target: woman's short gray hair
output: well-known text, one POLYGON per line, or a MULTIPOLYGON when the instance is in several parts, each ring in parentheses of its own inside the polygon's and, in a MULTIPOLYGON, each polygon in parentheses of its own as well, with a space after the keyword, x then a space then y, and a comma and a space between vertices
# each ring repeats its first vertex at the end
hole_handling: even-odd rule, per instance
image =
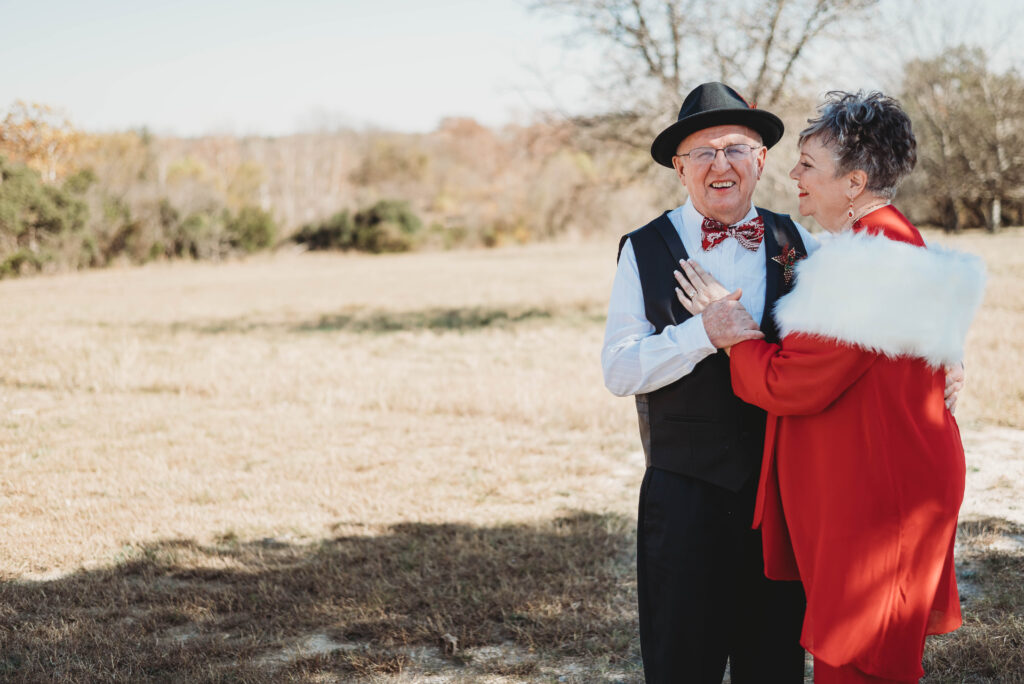
POLYGON ((854 93, 830 91, 819 108, 819 117, 807 121, 811 125, 800 132, 799 145, 816 136, 835 156, 838 176, 860 168, 868 175, 867 188, 886 198, 893 198, 899 184, 912 170, 916 163, 916 142, 909 118, 896 100, 877 91, 866 94, 861 91, 854 93))

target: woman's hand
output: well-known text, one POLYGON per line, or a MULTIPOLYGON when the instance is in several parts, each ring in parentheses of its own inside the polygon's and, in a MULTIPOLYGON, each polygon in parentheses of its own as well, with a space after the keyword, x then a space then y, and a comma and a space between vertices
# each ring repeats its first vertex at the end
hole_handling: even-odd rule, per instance
POLYGON ((730 292, 710 274, 705 271, 697 262, 691 259, 679 261, 682 272, 674 270, 674 275, 679 285, 676 289, 677 297, 684 308, 693 315, 701 314, 710 303, 726 297, 730 292))
POLYGON ((964 387, 965 381, 965 368, 962 361, 955 364, 945 366, 945 400, 947 408, 951 413, 955 412, 960 393, 964 387))

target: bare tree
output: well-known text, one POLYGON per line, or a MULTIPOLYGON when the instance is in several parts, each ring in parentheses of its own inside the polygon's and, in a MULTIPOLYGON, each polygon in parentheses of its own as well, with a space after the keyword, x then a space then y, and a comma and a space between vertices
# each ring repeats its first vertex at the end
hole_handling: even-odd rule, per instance
POLYGON ((536 10, 570 17, 578 25, 575 38, 597 42, 611 69, 600 76, 600 99, 608 108, 603 115, 580 121, 588 127, 601 132, 601 139, 615 139, 630 146, 645 147, 648 143, 654 119, 663 120, 666 111, 679 104, 684 93, 702 81, 719 80, 730 83, 754 102, 767 106, 776 105, 814 45, 841 19, 858 19, 879 0, 735 0, 730 3, 709 3, 696 0, 539 0, 533 6, 536 10))
POLYGON ((936 58, 913 60, 906 66, 903 99, 917 130, 923 187, 932 199, 933 218, 940 219, 947 230, 957 231, 972 207, 977 207, 990 231, 1001 228, 1004 203, 1024 201, 1024 79, 1013 69, 995 74, 989 68, 984 50, 960 46, 948 50, 936 58))

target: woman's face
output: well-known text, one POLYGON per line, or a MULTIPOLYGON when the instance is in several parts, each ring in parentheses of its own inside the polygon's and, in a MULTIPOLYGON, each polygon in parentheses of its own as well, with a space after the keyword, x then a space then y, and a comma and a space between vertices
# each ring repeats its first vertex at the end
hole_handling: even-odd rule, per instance
POLYGON ((800 149, 800 157, 790 173, 790 177, 797 181, 799 197, 799 211, 802 216, 813 216, 823 228, 831 232, 840 232, 847 221, 850 198, 846 193, 850 186, 848 173, 836 178, 836 165, 832 151, 821 143, 818 135, 805 140, 800 149))

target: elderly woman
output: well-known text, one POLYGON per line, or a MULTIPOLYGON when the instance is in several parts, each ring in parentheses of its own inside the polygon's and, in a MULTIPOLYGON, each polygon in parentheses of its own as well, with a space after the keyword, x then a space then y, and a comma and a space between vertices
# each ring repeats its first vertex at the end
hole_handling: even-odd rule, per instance
MULTIPOLYGON (((925 635, 952 631, 962 623, 952 560, 957 517, 964 491, 965 461, 957 424, 944 402, 944 365, 960 361, 967 328, 980 302, 985 276, 977 258, 925 245, 920 233, 890 202, 900 181, 916 164, 916 144, 908 118, 895 101, 880 94, 830 93, 817 118, 799 136, 800 158, 790 175, 797 182, 800 214, 813 216, 834 237, 796 266, 794 291, 778 301, 774 314, 782 336, 780 345, 754 339, 731 348, 731 377, 737 396, 769 412, 754 526, 762 528, 766 574, 773 579, 802 579, 808 600, 801 642, 815 656, 815 682, 916 682, 920 677, 925 635)), ((715 285, 712 276, 693 278, 704 288, 715 285)), ((792 270, 796 254, 779 266, 792 270)), ((727 299, 709 304, 706 317, 714 307, 729 303, 727 299)), ((698 308, 688 297, 680 296, 684 304, 698 308)))

